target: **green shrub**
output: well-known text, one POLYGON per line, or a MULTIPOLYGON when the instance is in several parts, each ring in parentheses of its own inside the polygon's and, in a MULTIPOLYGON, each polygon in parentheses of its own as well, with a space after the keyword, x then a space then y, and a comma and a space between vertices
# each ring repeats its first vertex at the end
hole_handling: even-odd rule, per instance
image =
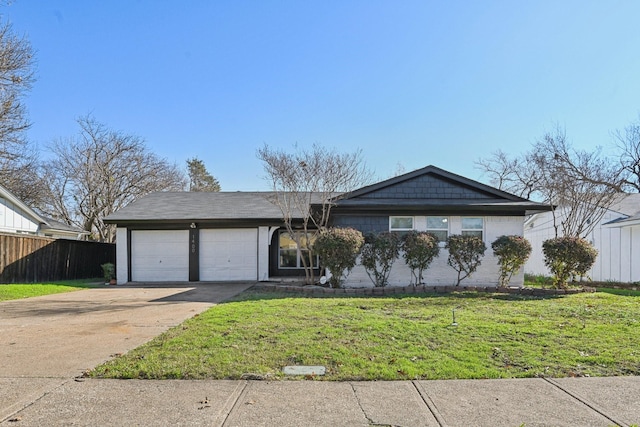
POLYGON ((329 281, 332 287, 340 287, 344 278, 351 270, 355 266, 357 257, 364 243, 364 238, 361 232, 352 228, 330 228, 321 231, 317 237, 313 245, 313 250, 320 258, 321 264, 329 269, 332 275, 329 281))
POLYGON ((412 278, 415 279, 415 284, 423 284, 423 271, 427 269, 432 261, 439 255, 440 249, 438 243, 438 238, 433 234, 425 232, 411 231, 404 235, 402 242, 403 256, 412 273, 412 278))
POLYGON ((388 283, 388 279, 393 263, 399 257, 400 243, 400 239, 397 234, 389 232, 384 232, 376 234, 370 234, 366 236, 361 256, 361 263, 372 281, 375 287, 385 287, 388 283))
POLYGON ((468 277, 477 270, 481 263, 481 259, 486 251, 486 246, 480 237, 469 235, 450 235, 446 242, 445 247, 449 252, 448 261, 448 265, 452 267, 457 273, 457 281, 455 287, 459 285, 461 281, 468 277))
POLYGON ((110 282, 110 280, 115 279, 115 265, 112 263, 106 263, 101 265, 101 267, 103 271, 103 276, 105 280, 105 282, 110 282))
POLYGON ((559 288, 566 288, 568 280, 577 276, 583 277, 595 262, 598 252, 589 242, 582 238, 574 237, 560 237, 547 240, 543 242, 543 251, 545 258, 544 262, 554 276, 554 287, 559 288))
POLYGON ((507 286, 513 275, 525 264, 531 253, 532 249, 531 245, 524 237, 515 235, 504 235, 497 238, 491 245, 494 253, 498 258, 498 263, 500 267, 499 286, 507 286))

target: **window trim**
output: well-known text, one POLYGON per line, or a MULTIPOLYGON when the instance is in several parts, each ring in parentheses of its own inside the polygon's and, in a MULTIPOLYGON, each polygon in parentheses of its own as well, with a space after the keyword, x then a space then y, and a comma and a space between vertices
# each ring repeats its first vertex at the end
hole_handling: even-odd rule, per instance
POLYGON ((394 216, 389 216, 389 231, 392 232, 396 232, 411 231, 415 229, 415 218, 416 217, 412 216, 392 215, 394 216), (394 228, 392 227, 392 223, 393 219, 409 219, 410 217, 412 225, 410 228, 394 228))
POLYGON ((465 232, 478 232, 478 230, 481 234, 481 238, 484 242, 485 232, 485 218, 483 217, 461 217, 461 233, 463 236, 465 232), (482 227, 480 228, 465 228, 463 227, 464 219, 480 219, 482 222, 482 227))
POLYGON ((439 241, 439 246, 444 247, 448 238, 451 234, 450 228, 451 226, 451 219, 449 216, 435 215, 426 215, 425 218, 425 227, 426 225, 425 231, 429 233, 439 232, 446 231, 446 239, 439 241), (428 223, 428 218, 442 218, 446 220, 447 227, 438 229, 439 228, 429 228, 428 223))

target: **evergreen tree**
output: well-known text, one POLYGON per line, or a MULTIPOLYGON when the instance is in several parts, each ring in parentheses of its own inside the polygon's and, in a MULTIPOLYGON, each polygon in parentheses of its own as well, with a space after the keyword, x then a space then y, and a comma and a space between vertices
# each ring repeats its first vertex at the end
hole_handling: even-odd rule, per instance
POLYGON ((221 189, 220 185, 217 179, 210 174, 205 167, 204 162, 196 157, 187 160, 187 164, 189 179, 189 191, 200 192, 219 192, 221 189))

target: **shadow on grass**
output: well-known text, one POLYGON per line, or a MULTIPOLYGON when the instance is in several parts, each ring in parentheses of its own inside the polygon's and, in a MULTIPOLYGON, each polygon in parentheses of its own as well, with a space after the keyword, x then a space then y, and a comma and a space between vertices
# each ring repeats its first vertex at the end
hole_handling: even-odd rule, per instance
POLYGON ((619 296, 621 296, 640 297, 640 291, 633 290, 627 289, 603 288, 597 288, 597 292, 599 292, 611 294, 619 296))
POLYGON ((0 286, 39 286, 43 285, 50 286, 62 286, 82 288, 90 288, 104 285, 104 280, 100 278, 94 278, 90 279, 82 279, 70 280, 52 281, 32 283, 0 283, 0 286))
POLYGON ((230 299, 223 302, 226 303, 248 301, 283 299, 381 299, 390 299, 399 300, 408 298, 429 299, 450 298, 448 299, 471 300, 479 299, 490 300, 513 301, 531 301, 560 299, 566 297, 566 294, 530 295, 521 294, 491 293, 476 291, 435 292, 405 293, 382 295, 360 294, 339 294, 309 293, 286 291, 268 291, 256 289, 249 289, 230 299))

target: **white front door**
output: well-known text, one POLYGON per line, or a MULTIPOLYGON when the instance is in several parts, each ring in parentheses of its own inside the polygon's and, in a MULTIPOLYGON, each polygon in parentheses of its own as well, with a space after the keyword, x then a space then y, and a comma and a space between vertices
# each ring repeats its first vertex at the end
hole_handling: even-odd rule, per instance
POLYGON ((258 258, 257 250, 258 240, 257 228, 250 229, 200 229, 200 257, 199 255, 200 281, 252 280, 257 280, 258 258))
POLYGON ((189 281, 189 235, 187 230, 132 230, 131 235, 131 280, 139 282, 150 281, 189 281))

